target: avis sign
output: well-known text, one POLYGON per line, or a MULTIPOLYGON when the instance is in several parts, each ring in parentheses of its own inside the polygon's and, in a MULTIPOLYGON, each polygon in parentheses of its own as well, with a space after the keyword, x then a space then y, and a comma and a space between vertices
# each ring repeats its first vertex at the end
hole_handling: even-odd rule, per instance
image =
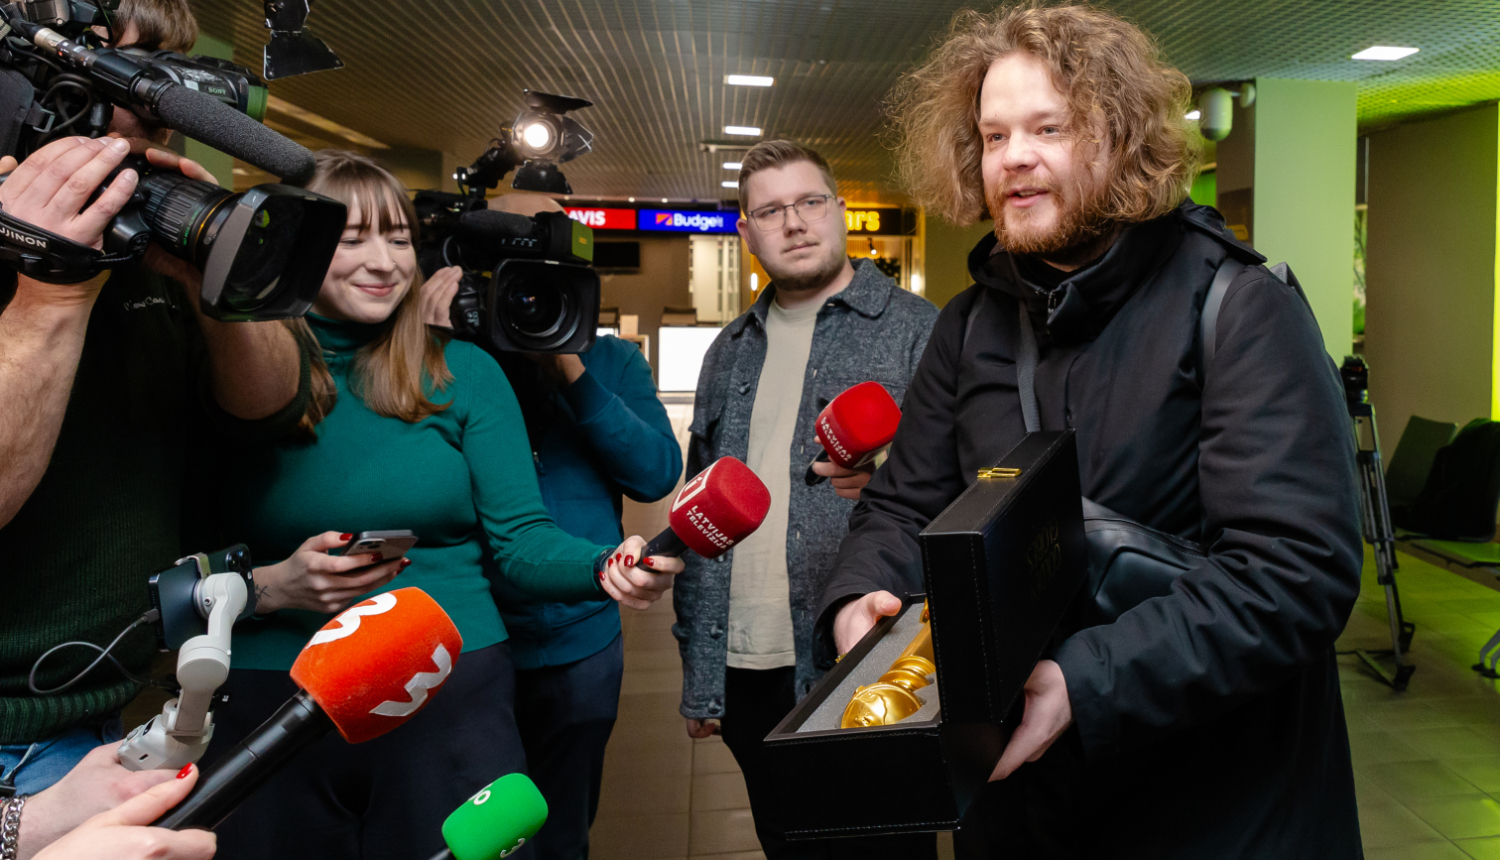
POLYGON ((567 215, 574 220, 597 230, 635 230, 637 226, 636 210, 619 208, 580 208, 570 207, 565 209, 567 215))

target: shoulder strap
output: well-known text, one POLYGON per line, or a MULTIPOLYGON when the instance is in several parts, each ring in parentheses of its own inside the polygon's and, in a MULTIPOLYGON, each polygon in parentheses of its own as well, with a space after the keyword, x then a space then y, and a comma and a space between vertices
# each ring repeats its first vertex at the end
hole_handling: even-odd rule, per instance
POLYGON ((1216 346, 1216 328, 1220 310, 1229 286, 1236 277, 1244 270, 1245 266, 1231 256, 1227 256, 1216 272, 1207 294, 1200 318, 1200 376, 1205 376, 1207 368, 1212 361, 1216 346))
POLYGON ((1039 418, 1039 410, 1034 385, 1034 378, 1038 357, 1038 349, 1035 335, 1029 313, 1024 303, 1018 302, 1019 311, 1020 351, 1017 360, 1017 371, 1018 387, 1024 425, 1028 434, 1042 430, 1039 418))

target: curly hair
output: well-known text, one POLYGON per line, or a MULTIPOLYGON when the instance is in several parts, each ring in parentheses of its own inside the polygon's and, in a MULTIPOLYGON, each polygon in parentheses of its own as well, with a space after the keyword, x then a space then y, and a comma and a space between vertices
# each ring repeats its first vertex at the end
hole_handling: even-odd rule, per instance
POLYGON ((888 101, 899 175, 904 186, 919 203, 952 222, 966 226, 988 217, 981 166, 983 142, 978 126, 978 99, 983 82, 993 62, 1017 51, 1028 53, 1044 63, 1068 105, 1076 141, 1075 158, 1098 160, 1102 146, 1108 149, 1108 168, 1097 215, 1114 222, 1139 222, 1163 215, 1181 203, 1199 159, 1197 139, 1190 135, 1184 117, 1191 99, 1191 85, 1185 75, 1161 61, 1155 42, 1138 28, 1113 14, 1085 6, 1044 6, 1034 3, 982 13, 970 10, 957 13, 925 63, 902 78, 888 101))

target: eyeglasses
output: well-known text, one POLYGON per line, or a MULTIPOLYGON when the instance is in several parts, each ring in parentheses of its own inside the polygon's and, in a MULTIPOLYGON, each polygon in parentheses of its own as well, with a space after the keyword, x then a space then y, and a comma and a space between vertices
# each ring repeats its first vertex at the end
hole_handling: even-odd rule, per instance
POLYGON ((826 217, 828 212, 828 203, 834 196, 829 194, 807 196, 794 202, 791 206, 773 205, 760 208, 750 213, 751 218, 761 231, 770 231, 779 229, 784 225, 788 211, 794 209, 799 219, 805 222, 816 222, 826 217))

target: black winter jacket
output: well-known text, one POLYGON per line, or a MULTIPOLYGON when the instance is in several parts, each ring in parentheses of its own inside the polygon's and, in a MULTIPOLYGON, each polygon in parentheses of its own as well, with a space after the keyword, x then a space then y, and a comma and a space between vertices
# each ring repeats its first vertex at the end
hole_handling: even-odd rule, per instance
POLYGON ((1351 427, 1336 374, 1304 298, 1255 264, 1233 281, 1221 306, 1213 364, 1199 368, 1199 315, 1214 272, 1228 254, 1252 264, 1263 259, 1228 234, 1216 210, 1185 203, 1172 214, 1127 229, 1105 256, 1047 293, 1020 278, 1014 260, 987 237, 970 255, 975 285, 944 308, 903 404, 903 419, 889 459, 862 493, 820 610, 821 643, 827 648, 833 614, 848 598, 873 591, 914 592, 923 587, 917 535, 925 525, 1025 434, 1017 391, 1018 307, 1030 312, 1041 349, 1035 379, 1043 429, 1076 428, 1083 494, 1123 515, 1206 546, 1208 560, 1176 581, 1171 593, 1127 610, 1116 622, 1076 632, 1053 654, 1066 679, 1075 725, 1043 758, 1012 776, 1027 798, 1030 848, 1014 856, 1181 858, 1351 858, 1362 857, 1350 757, 1333 648, 1357 597, 1362 552, 1351 427))

